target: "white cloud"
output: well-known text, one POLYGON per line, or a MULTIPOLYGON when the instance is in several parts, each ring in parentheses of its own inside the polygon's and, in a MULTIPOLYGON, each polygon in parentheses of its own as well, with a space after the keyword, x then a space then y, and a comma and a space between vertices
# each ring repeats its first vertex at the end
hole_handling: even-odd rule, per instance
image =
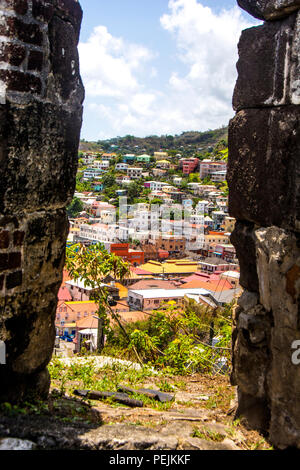
POLYGON ((171 75, 169 82, 171 90, 177 93, 183 92, 185 96, 182 102, 188 102, 192 109, 190 123, 199 122, 200 127, 205 126, 205 119, 210 126, 216 126, 226 122, 232 114, 231 100, 236 77, 237 45, 242 30, 255 24, 245 20, 237 7, 229 10, 224 10, 218 14, 214 13, 211 9, 194 0, 169 0, 169 6, 170 12, 162 16, 160 20, 163 28, 172 34, 177 45, 179 59, 187 66, 187 71, 183 76, 175 72, 171 75))
POLYGON ((118 98, 126 97, 128 93, 132 93, 140 88, 136 74, 142 69, 143 63, 148 61, 154 57, 151 51, 140 45, 132 44, 128 44, 121 38, 114 37, 110 34, 105 26, 97 26, 87 42, 79 44, 80 63, 82 77, 85 85, 87 95, 92 96, 108 96, 118 98))
POLYGON ((156 85, 160 89, 154 89, 149 86, 149 77, 158 83, 159 71, 153 64, 153 59, 158 56, 144 46, 127 42, 121 38, 113 37, 104 26, 98 26, 86 43, 80 43, 79 48, 81 64, 81 71, 86 90, 87 101, 95 104, 88 104, 87 108, 99 117, 99 133, 101 125, 100 119, 104 120, 109 130, 106 137, 118 135, 133 134, 143 136, 153 134, 173 134, 188 130, 204 130, 226 124, 233 114, 231 102, 234 85, 236 78, 237 44, 242 29, 252 26, 258 23, 251 23, 244 18, 237 7, 216 13, 196 0, 169 0, 169 11, 160 18, 161 27, 170 34, 175 43, 177 54, 176 69, 173 60, 168 82, 156 85))

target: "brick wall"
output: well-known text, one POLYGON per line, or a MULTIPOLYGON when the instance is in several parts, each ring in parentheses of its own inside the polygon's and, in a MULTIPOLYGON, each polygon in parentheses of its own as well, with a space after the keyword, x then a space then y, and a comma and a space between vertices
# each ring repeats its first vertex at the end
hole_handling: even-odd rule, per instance
POLYGON ((34 0, 1 0, 0 6, 2 15, 0 21, 0 102, 4 103, 6 99, 17 101, 31 100, 34 95, 35 99, 54 101, 55 94, 51 94, 53 72, 63 72, 64 77, 56 77, 55 84, 61 90, 60 97, 66 102, 75 85, 81 86, 80 78, 78 70, 78 56, 76 46, 78 39, 82 13, 79 3, 75 0, 54 0, 50 1, 34 0), (51 43, 50 37, 56 35, 57 39, 51 43), (67 29, 68 34, 67 41, 64 33, 67 29), (66 25, 66 19, 70 25, 66 25))
POLYGON ((5 341, 7 354, 6 366, 0 369, 0 401, 9 399, 17 401, 33 390, 39 395, 47 394, 49 384, 49 377, 46 366, 52 356, 55 334, 54 320, 57 302, 57 293, 61 283, 68 226, 66 207, 73 197, 78 159, 78 148, 82 116, 82 106, 84 91, 79 73, 78 44, 82 12, 79 3, 75 0, 0 0, 0 215, 0 340, 5 341))

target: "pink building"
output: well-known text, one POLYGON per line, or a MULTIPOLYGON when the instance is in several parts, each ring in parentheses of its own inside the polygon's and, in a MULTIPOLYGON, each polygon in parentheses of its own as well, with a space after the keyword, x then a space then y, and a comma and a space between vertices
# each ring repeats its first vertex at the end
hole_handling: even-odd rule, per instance
POLYGON ((128 294, 128 303, 130 308, 136 310, 153 310, 161 308, 165 304, 170 302, 180 307, 184 302, 184 298, 186 294, 190 294, 205 295, 210 294, 208 290, 200 288, 191 288, 187 289, 183 288, 168 289, 162 288, 141 289, 139 290, 133 289, 129 289, 128 294))
POLYGON ((197 158, 190 158, 188 159, 184 159, 182 162, 182 169, 184 174, 189 174, 193 172, 197 167, 199 163, 199 159, 197 158))
POLYGON ((200 164, 200 178, 203 179, 207 177, 210 177, 213 173, 226 171, 227 167, 227 163, 225 161, 221 161, 203 160, 200 164))

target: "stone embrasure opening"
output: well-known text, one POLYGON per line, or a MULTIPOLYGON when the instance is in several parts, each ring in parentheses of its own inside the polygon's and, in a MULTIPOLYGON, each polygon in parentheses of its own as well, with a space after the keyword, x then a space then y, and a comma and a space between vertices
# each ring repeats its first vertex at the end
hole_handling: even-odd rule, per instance
MULTIPOLYGON (((300 175, 300 133, 299 128, 300 106, 300 0, 238 0, 239 5, 258 18, 266 20, 264 25, 244 31, 239 44, 238 78, 233 100, 237 114, 230 124, 229 137, 229 160, 230 214, 238 220, 232 238, 240 261, 241 271, 240 281, 245 290, 235 311, 235 328, 233 332, 233 363, 232 382, 239 386, 239 413, 247 417, 251 425, 269 433, 272 443, 279 447, 300 447, 300 402, 297 398, 300 387, 300 367, 291 361, 293 341, 299 339, 300 249, 299 245, 300 215, 299 187, 300 175)), ((0 400, 18 401, 31 391, 45 396, 50 385, 46 366, 51 357, 54 340, 54 320, 58 290, 61 280, 68 223, 65 208, 70 201, 74 190, 84 91, 80 77, 77 49, 82 13, 79 3, 75 0, 1 0, 0 47, 0 339, 6 342, 7 365, 0 368, 0 400)))

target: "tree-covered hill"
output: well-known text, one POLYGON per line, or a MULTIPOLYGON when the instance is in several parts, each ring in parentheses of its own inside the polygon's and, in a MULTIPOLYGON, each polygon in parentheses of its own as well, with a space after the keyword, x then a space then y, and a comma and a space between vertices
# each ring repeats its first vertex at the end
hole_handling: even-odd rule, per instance
POLYGON ((107 140, 100 140, 96 142, 88 142, 81 139, 80 146, 80 150, 84 152, 92 151, 96 152, 99 151, 122 153, 133 153, 137 154, 143 152, 150 153, 161 150, 176 151, 184 156, 194 153, 204 153, 211 150, 219 141, 223 140, 227 141, 228 127, 224 126, 221 128, 204 132, 192 131, 184 132, 179 135, 148 136, 144 138, 137 137, 130 135, 122 137, 118 137, 107 140))

